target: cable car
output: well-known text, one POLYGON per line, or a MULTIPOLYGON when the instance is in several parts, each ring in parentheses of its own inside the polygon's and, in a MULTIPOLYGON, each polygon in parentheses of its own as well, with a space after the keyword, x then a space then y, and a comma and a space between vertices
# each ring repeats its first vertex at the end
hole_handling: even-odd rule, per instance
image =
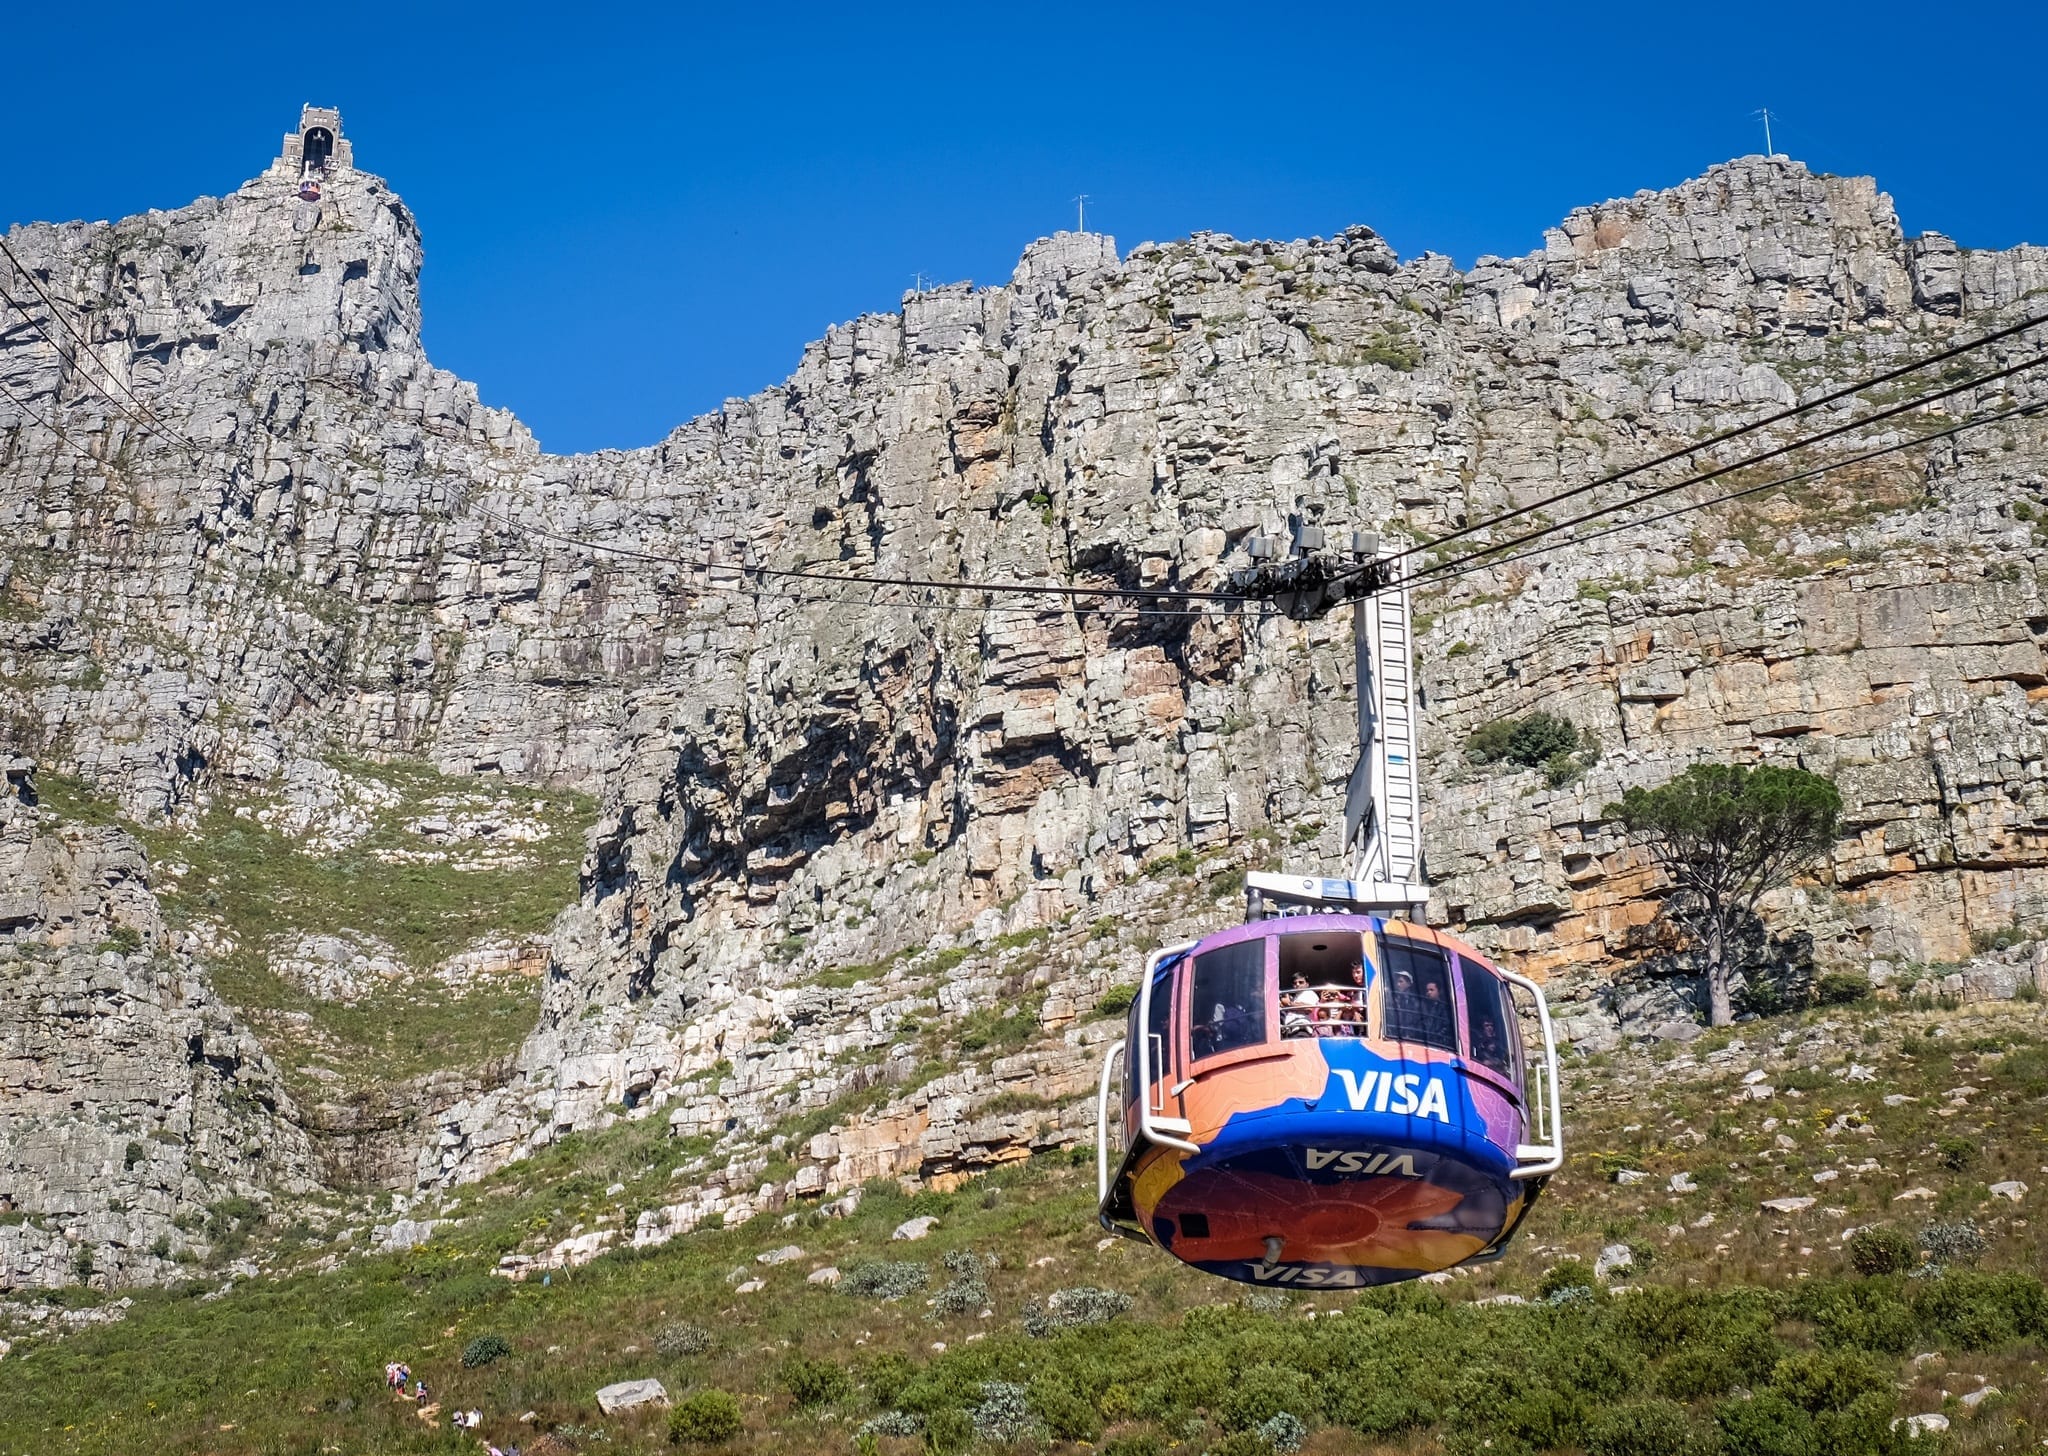
POLYGON ((1152 954, 1123 1039, 1106 1056, 1098 1099, 1098 1189, 1103 1227, 1159 1246, 1200 1270, 1246 1282, 1334 1288, 1369 1287, 1498 1256, 1562 1157, 1554 1038, 1541 990, 1452 937, 1387 917, 1313 912, 1259 921, 1152 954), (1534 1057, 1522 1047, 1515 993, 1533 999, 1543 1045, 1534 1057), (1110 1101, 1121 1062, 1124 1157, 1111 1175, 1110 1101))
MULTIPOLYGON (((1107 1051, 1097 1096, 1098 1219, 1110 1232, 1157 1245, 1198 1269, 1248 1283, 1359 1289, 1499 1256, 1563 1158, 1555 1035, 1541 987, 1415 918, 1429 897, 1422 864, 1418 709, 1408 595, 1371 535, 1351 541, 1364 565, 1336 576, 1304 570, 1300 560, 1271 569, 1291 617, 1320 616, 1331 604, 1331 581, 1370 583, 1353 602, 1360 754, 1345 797, 1345 844, 1357 855, 1343 880, 1258 871, 1247 875, 1247 923, 1150 955, 1122 1039, 1107 1051), (1111 1104, 1120 1063, 1122 1156, 1111 1171, 1111 1104), (1531 1002, 1540 1049, 1524 1047, 1517 995, 1531 1002)), ((1296 552, 1321 546, 1322 531, 1297 525, 1296 552)), ((1254 541, 1255 562, 1276 555, 1270 542, 1254 541)))

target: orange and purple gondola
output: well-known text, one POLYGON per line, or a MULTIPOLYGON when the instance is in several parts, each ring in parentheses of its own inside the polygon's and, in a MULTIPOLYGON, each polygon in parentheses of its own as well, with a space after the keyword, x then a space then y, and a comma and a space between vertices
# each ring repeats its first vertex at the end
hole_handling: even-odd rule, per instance
POLYGON ((1127 1035, 1105 1058, 1099 1108, 1098 1164, 1103 1226, 1157 1245, 1197 1268, 1238 1281, 1350 1289, 1391 1282, 1498 1255, 1561 1158, 1554 1038, 1540 989, 1449 936, 1403 921, 1343 913, 1291 915, 1257 921, 1152 955, 1130 1012, 1127 1035), (1516 992, 1532 1000, 1542 1051, 1532 1058, 1522 1045, 1516 992), (1112 1169, 1110 1101, 1121 1064, 1123 1157, 1112 1169))

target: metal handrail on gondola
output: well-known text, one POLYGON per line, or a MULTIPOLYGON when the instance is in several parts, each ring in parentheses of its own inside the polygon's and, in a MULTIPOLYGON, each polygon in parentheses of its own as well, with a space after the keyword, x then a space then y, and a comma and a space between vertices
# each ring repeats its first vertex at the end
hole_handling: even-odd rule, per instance
POLYGON ((1493 971, 1504 981, 1529 992, 1536 1004, 1543 1043, 1541 1075, 1528 1077, 1525 1092, 1530 1114, 1530 1129, 1538 1140, 1517 1145, 1518 1166, 1508 1174, 1515 1181, 1549 1176, 1561 1167, 1564 1155, 1558 1061, 1554 1028, 1541 987, 1530 979, 1496 966, 1493 971))
POLYGON ((1197 942, 1191 941, 1154 951, 1148 956, 1140 992, 1137 1022, 1136 1091, 1140 1134, 1150 1141, 1198 1155, 1202 1147, 1180 1135, 1191 1132, 1191 1124, 1182 1119, 1154 1117, 1152 1105, 1151 1044, 1154 1038, 1150 1032, 1150 1011, 1157 969, 1165 961, 1192 949, 1197 942))

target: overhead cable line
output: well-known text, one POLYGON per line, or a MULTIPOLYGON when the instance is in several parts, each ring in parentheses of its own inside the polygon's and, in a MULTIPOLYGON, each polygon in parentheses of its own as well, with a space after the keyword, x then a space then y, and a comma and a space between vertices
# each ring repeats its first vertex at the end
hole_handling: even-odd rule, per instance
MULTIPOLYGON (((515 520, 478 503, 471 492, 459 486, 451 486, 466 508, 506 529, 566 546, 687 570, 730 573, 742 578, 752 575, 787 576, 796 572, 684 557, 573 536, 515 520)), ((1044 618, 1053 608, 1010 608, 962 603, 860 600, 845 596, 713 582, 685 587, 686 594, 718 593, 755 599, 886 609, 968 613, 984 616, 1044 618)), ((889 587, 1000 592, 1006 584, 869 578, 840 574, 823 578, 830 581, 877 590, 889 587)), ((1185 618, 1214 616, 1207 606, 1179 609, 1097 605, 1086 605, 1075 608, 1103 618, 1185 618)), ((1234 594, 1146 593, 1120 588, 1069 588, 1056 593, 1063 599, 1100 595, 1180 598, 1187 595, 1212 605, 1239 604, 1257 599, 1234 594)))
MULTIPOLYGON (((1629 501, 1591 509, 1578 515, 1451 557, 1437 566, 1456 566, 1501 553, 1608 515, 1627 506, 1658 499, 1889 419, 1963 392, 2033 369, 2048 361, 2048 353, 2041 353, 2004 368, 1892 405, 1821 432, 1632 497, 1629 501)), ((1385 560, 1411 555, 1432 543, 1426 543, 1385 560)))
POLYGON ((117 466, 74 441, 66 431, 36 410, 4 384, 0 384, 0 393, 23 414, 56 436, 61 443, 80 456, 112 474, 125 477, 125 473, 117 466))
POLYGON ((1393 554, 1388 560, 1399 560, 1473 535, 1503 523, 1678 460, 1795 417, 1806 414, 1873 388, 1988 346, 2048 322, 2048 312, 2021 321, 1792 406, 1778 412, 1561 491, 1479 522, 1472 522, 1393 554))
MULTIPOLYGON (((505 521, 508 526, 564 544, 674 566, 732 573, 741 577, 794 579, 870 588, 889 586, 932 590, 1056 596, 1071 599, 1102 598, 1242 604, 1266 599, 1253 593, 1112 587, 1087 587, 908 577, 871 577, 809 568, 777 567, 696 560, 593 541, 505 521)), ((1403 550, 1376 563, 1344 570, 1338 578, 1350 578, 1528 513, 1732 439, 1981 348, 2047 321, 2046 313, 1834 391, 1817 399, 1534 502, 1403 550)), ((2041 354, 2017 364, 1914 397, 1821 432, 1800 438, 1536 531, 1462 553, 1439 565, 1452 566, 1517 547, 1640 501, 1651 500, 1722 477, 2034 367, 2048 357, 2041 354)), ((1153 608, 1150 615, 1187 615, 1153 608)))
POLYGON ((1621 532, 1649 527, 1664 521, 1798 483, 1879 458, 1924 446, 1975 429, 2048 410, 2048 401, 2033 401, 1965 421, 1934 433, 1888 444, 1833 462, 1731 491, 1703 501, 1689 502, 1639 519, 1616 522, 1591 532, 1546 544, 1538 544, 1498 560, 1475 560, 1465 556, 1417 571, 1404 580, 1411 586, 1438 585, 1484 571, 1494 570, 1570 547, 1580 546, 1621 532))
POLYGON ((97 391, 133 422, 198 456, 204 456, 203 448, 167 423, 107 365, 91 353, 91 342, 58 314, 57 303, 13 251, 4 237, 0 237, 0 252, 48 308, 51 321, 72 337, 75 343, 69 352, 43 328, 27 307, 10 297, 5 300, 20 312, 34 330, 97 391), (136 420, 108 390, 82 367, 81 356, 99 369, 148 421, 136 420))
POLYGON ((744 577, 796 579, 867 588, 889 587, 954 591, 977 591, 993 594, 1053 596, 1064 599, 1104 597, 1144 601, 1161 599, 1226 604, 1259 600, 1242 593, 1114 587, 1083 587, 1036 583, 1011 583, 958 579, 935 579, 911 577, 872 577, 792 567, 775 567, 683 557, 572 536, 540 526, 516 522, 476 505, 467 491, 458 490, 470 508, 495 519, 508 528, 569 546, 675 567, 730 572, 744 577))

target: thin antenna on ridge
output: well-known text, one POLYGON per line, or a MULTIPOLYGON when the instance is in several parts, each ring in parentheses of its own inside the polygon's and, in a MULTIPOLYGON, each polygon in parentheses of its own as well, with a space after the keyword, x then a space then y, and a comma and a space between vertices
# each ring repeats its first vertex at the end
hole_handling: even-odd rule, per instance
POLYGON ((1085 204, 1090 194, 1083 193, 1078 195, 1073 199, 1077 206, 1077 232, 1085 232, 1085 204))
POLYGON ((1772 143, 1770 125, 1771 115, 1769 107, 1759 108, 1755 114, 1762 118, 1766 139, 1766 155, 1767 159, 1776 155, 1772 143))

